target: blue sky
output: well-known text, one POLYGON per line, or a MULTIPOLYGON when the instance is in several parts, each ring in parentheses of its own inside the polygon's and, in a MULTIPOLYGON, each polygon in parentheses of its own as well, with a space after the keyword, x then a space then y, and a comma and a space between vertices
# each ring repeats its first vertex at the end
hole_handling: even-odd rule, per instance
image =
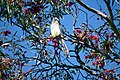
MULTIPOLYGON (((72 26, 73 20, 71 15, 66 15, 68 16, 64 16, 64 19, 60 19, 60 23, 63 24, 66 29, 71 33, 73 33, 72 30, 72 26)), ((6 23, 6 24, 0 21, 0 27, 3 27, 4 25, 4 29, 7 30, 11 30, 12 34, 14 34, 17 30, 17 35, 23 37, 25 37, 21 35, 23 34, 21 30, 21 29, 15 26, 10 26, 10 25, 6 23)), ((90 18, 88 23, 90 24, 95 28, 99 26, 104 22, 100 20, 97 20, 97 18, 101 18, 96 15, 94 17, 90 18)), ((79 27, 80 24, 84 22, 86 22, 86 14, 84 14, 81 10, 78 16, 78 21, 76 25, 76 27, 79 27)), ((99 6, 96 4, 96 0, 82 0, 90 6, 99 10, 99 6)), ((105 10, 106 12, 105 5, 103 2, 104 1, 98 0, 99 4, 102 5, 103 11, 105 10)), ((88 14, 88 18, 94 15, 94 14, 88 11, 81 7, 82 10, 85 10, 88 14)), ((68 49, 73 49, 74 48, 73 45, 71 46, 72 45, 68 42, 66 42, 68 47, 68 49)), ((113 64, 109 64, 106 68, 110 69, 108 68, 113 68, 117 65, 113 64)), ((32 50, 33 54, 27 53, 27 56, 31 56, 31 57, 35 56, 35 51, 33 51, 32 50)), ((26 45, 27 43, 28 42, 24 42, 19 44, 26 46, 27 47, 29 50, 30 46, 27 46, 26 45)), ((84 61, 85 60, 83 56, 85 55, 81 52, 80 53, 81 59, 84 61)), ((73 64, 78 64, 75 59, 71 58, 69 59, 75 63, 73 64)), ((5 52, 10 54, 10 56, 11 54, 13 58, 14 57, 11 52, 9 53, 10 52, 5 50, 5 52)), ((27 67, 28 68, 23 68, 23 70, 27 71, 30 67, 29 68, 27 67)), ((31 62, 28 64, 32 64, 34 62, 31 62)), ((3 35, 1 36, 0 34, 0 38, 4 36, 3 35)))

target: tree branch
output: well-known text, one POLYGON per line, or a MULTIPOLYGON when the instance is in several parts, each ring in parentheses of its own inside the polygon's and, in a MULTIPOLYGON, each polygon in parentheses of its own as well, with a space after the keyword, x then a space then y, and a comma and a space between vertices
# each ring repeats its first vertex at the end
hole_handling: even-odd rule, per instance
POLYGON ((106 14, 105 16, 105 14, 101 12, 96 9, 90 7, 84 3, 80 0, 76 0, 79 4, 88 10, 102 17, 103 18, 110 24, 111 28, 114 32, 119 38, 120 40, 120 34, 115 25, 113 22, 113 21, 110 20, 107 16, 106 14))

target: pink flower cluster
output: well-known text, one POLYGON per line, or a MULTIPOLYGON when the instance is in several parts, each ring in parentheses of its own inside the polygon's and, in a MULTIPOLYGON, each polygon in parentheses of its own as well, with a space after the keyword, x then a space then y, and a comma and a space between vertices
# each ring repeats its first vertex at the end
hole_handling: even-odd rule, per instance
MULTIPOLYGON (((55 41, 57 40, 52 38, 54 37, 51 37, 50 36, 49 41, 53 41, 51 42, 53 43, 55 48, 59 46, 57 41, 55 41)), ((58 55, 59 53, 58 54, 57 50, 55 50, 54 54, 58 55)))
POLYGON ((92 35, 88 37, 90 40, 95 40, 95 42, 97 45, 99 40, 97 35, 92 35))
POLYGON ((7 36, 12 33, 11 32, 10 30, 6 30, 8 31, 4 31, 4 35, 7 36))
POLYGON ((37 2, 26 2, 22 1, 21 4, 22 5, 27 6, 31 6, 28 8, 25 7, 23 13, 24 11, 24 14, 32 13, 33 14, 37 14, 38 13, 40 9, 44 9, 44 8, 43 4, 41 4, 37 2))

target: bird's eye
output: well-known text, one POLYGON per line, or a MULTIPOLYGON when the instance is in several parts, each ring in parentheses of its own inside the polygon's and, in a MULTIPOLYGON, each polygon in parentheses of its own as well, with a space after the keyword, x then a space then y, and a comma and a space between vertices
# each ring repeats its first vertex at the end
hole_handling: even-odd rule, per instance
POLYGON ((59 19, 57 17, 53 18, 57 21, 59 21, 59 19))

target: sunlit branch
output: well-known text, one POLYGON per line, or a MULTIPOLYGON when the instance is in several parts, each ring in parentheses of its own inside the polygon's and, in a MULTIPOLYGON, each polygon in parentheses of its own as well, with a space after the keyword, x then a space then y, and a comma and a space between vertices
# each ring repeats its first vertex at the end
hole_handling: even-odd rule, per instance
MULTIPOLYGON (((104 18, 111 26, 111 28, 116 34, 119 38, 120 40, 120 35, 119 37, 120 34, 113 21, 110 20, 107 16, 106 14, 105 16, 105 14, 101 12, 96 9, 90 7, 84 3, 80 0, 76 0, 78 3, 88 10, 104 18)), ((110 13, 110 14, 112 18, 111 10, 110 13)))

